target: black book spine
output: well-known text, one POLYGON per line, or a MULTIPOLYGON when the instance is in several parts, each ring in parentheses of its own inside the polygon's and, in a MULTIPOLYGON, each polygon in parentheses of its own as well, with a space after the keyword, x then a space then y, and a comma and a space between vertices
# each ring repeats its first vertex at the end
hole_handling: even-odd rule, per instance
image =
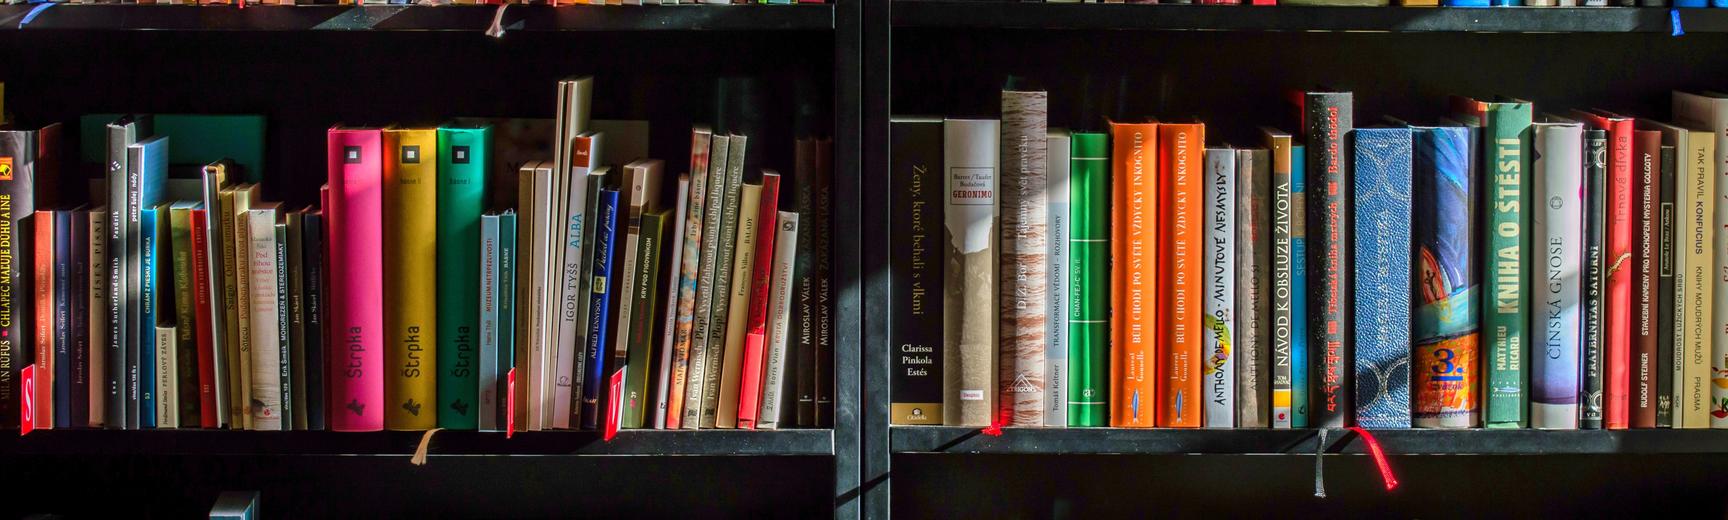
POLYGON ((324 380, 322 367, 324 367, 323 340, 325 302, 324 301, 323 241, 322 214, 309 212, 304 218, 302 226, 302 241, 303 311, 304 327, 308 333, 304 335, 305 347, 306 379, 305 384, 307 429, 317 431, 326 430, 324 407, 324 380))
POLYGON ((72 422, 71 404, 72 400, 73 370, 70 321, 72 309, 71 301, 72 253, 72 211, 57 211, 53 213, 55 222, 54 244, 55 258, 53 271, 54 281, 53 306, 55 343, 53 357, 53 428, 69 428, 72 422))
POLYGON ((109 238, 108 252, 109 300, 108 304, 110 329, 108 337, 105 381, 108 393, 104 408, 106 427, 112 429, 134 429, 138 427, 135 389, 136 363, 127 357, 136 353, 126 346, 136 343, 135 331, 129 330, 126 320, 130 307, 125 303, 125 292, 128 281, 124 274, 128 260, 126 242, 133 235, 127 232, 127 219, 136 215, 129 211, 128 200, 129 186, 126 167, 128 156, 126 146, 131 143, 125 123, 107 126, 107 179, 109 191, 109 238))
POLYGON ((1658 185, 1659 200, 1658 213, 1658 274, 1656 298, 1657 316, 1653 328, 1657 331, 1656 388, 1656 428, 1668 428, 1673 426, 1673 405, 1675 398, 1675 370, 1685 364, 1675 355, 1683 350, 1676 349, 1676 322, 1673 296, 1675 279, 1674 258, 1676 253, 1675 222, 1677 155, 1675 146, 1661 146, 1659 158, 1660 170, 1658 185))
POLYGON ((32 132, 0 130, 0 178, 0 429, 18 428, 20 422, 22 397, 21 370, 33 361, 31 337, 34 331, 32 307, 33 297, 30 268, 33 264, 26 218, 34 212, 34 163, 35 149, 32 132))
POLYGON ((817 139, 812 199, 814 219, 810 224, 814 231, 813 248, 816 273, 816 300, 814 380, 815 407, 814 426, 820 428, 833 427, 835 382, 834 374, 835 312, 833 273, 834 269, 832 230, 832 187, 833 183, 832 138, 817 139))
POLYGON ((306 411, 305 379, 309 366, 306 362, 305 321, 304 314, 305 304, 303 246, 304 213, 296 212, 288 214, 286 250, 284 267, 288 273, 286 286, 289 333, 288 347, 291 359, 291 383, 293 394, 284 396, 285 400, 292 400, 292 414, 286 417, 293 430, 308 430, 309 426, 306 411))
POLYGON ((814 390, 815 383, 816 343, 814 336, 817 329, 815 308, 817 291, 814 248, 816 227, 812 201, 814 189, 816 138, 802 138, 796 143, 794 175, 792 181, 793 206, 803 221, 797 232, 799 248, 794 257, 795 315, 789 326, 790 351, 797 355, 794 366, 795 425, 801 427, 814 427, 816 414, 814 390))
POLYGON ((68 327, 71 339, 72 377, 70 393, 71 426, 84 428, 90 424, 90 361, 89 322, 87 318, 89 293, 88 289, 89 249, 85 246, 90 240, 88 210, 67 211, 70 227, 70 240, 67 245, 70 254, 71 268, 70 278, 66 281, 69 301, 68 327))
POLYGON ((294 382, 292 371, 294 366, 288 292, 289 288, 287 225, 279 222, 274 227, 275 241, 274 259, 276 266, 276 306, 279 343, 279 375, 280 396, 281 430, 288 431, 295 429, 293 418, 296 412, 293 407, 299 403, 293 403, 294 382))
POLYGON ((1607 139, 1605 130, 1587 129, 1584 133, 1584 157, 1586 192, 1586 214, 1584 289, 1584 347, 1582 362, 1581 429, 1601 429, 1603 425, 1603 359, 1604 337, 1603 333, 1606 274, 1604 263, 1607 225, 1607 139))
POLYGON ((1308 206, 1309 301, 1310 345, 1321 350, 1312 354, 1311 396, 1318 399, 1310 407, 1313 413, 1312 428, 1341 428, 1351 424, 1352 408, 1351 362, 1354 358, 1352 342, 1351 292, 1350 195, 1350 140, 1353 124, 1353 104, 1351 92, 1311 92, 1306 95, 1304 121, 1306 141, 1306 184, 1315 204, 1308 206))
POLYGON ((893 363, 890 376, 891 424, 940 425, 943 419, 943 306, 940 301, 943 286, 942 235, 944 222, 942 193, 943 123, 938 119, 893 121, 891 128, 891 229, 890 258, 891 296, 889 332, 893 363))

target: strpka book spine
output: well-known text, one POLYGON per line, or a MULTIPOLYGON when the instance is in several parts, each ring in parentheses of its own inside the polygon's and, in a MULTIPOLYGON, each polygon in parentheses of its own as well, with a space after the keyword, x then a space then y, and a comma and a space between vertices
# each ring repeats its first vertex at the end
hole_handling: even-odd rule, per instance
POLYGON ((423 430, 437 427, 438 332, 436 327, 438 274, 437 239, 437 132, 433 129, 386 129, 383 133, 383 241, 384 281, 384 337, 387 358, 385 427, 394 430, 423 430))
POLYGON ((436 318, 437 328, 437 395, 439 427, 451 429, 478 429, 480 416, 478 391, 482 362, 478 346, 481 334, 479 281, 481 216, 484 211, 490 139, 490 127, 460 128, 445 127, 437 130, 436 246, 437 250, 436 318))
POLYGON ((336 431, 375 431, 383 429, 384 385, 383 305, 382 208, 382 134, 376 129, 332 129, 328 135, 328 151, 330 202, 326 210, 329 221, 327 254, 330 259, 329 300, 333 344, 329 346, 330 428, 336 431))

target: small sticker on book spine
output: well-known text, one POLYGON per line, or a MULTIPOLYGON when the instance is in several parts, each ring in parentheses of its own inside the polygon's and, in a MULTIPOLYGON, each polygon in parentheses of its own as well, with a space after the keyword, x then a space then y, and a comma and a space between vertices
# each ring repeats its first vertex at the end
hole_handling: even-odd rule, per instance
POLYGON ((979 401, 984 400, 984 391, 980 390, 962 390, 960 393, 960 399, 967 401, 979 401))

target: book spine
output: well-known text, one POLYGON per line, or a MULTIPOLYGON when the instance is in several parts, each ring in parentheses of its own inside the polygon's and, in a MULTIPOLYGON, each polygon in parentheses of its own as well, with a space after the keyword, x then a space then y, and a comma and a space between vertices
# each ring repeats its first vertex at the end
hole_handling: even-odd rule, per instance
POLYGON ((275 301, 278 345, 276 351, 278 358, 278 399, 280 403, 278 416, 281 423, 279 430, 286 431, 293 429, 295 425, 291 419, 295 416, 297 404, 293 402, 295 386, 293 374, 292 327, 289 309, 289 273, 287 225, 278 221, 274 226, 274 254, 276 299, 275 301))
POLYGON ((69 427, 84 427, 90 424, 91 410, 91 356, 88 312, 89 304, 89 251, 86 245, 90 243, 89 211, 81 209, 67 213, 71 230, 71 240, 68 244, 71 265, 69 282, 69 312, 66 325, 71 341, 69 348, 71 357, 69 398, 70 414, 69 427))
POLYGON ((943 123, 937 119, 892 122, 891 211, 890 276, 894 280, 889 334, 894 363, 890 377, 890 423, 909 425, 942 425, 944 368, 940 354, 943 340, 943 308, 931 301, 932 289, 943 286, 943 263, 932 258, 941 251, 941 226, 944 221, 942 191, 937 184, 943 182, 942 151, 943 123))
POLYGON ((154 410, 158 428, 167 429, 178 428, 177 417, 174 413, 175 399, 173 381, 173 352, 175 351, 178 334, 174 325, 159 325, 153 327, 153 346, 156 352, 154 359, 156 366, 154 370, 156 378, 157 405, 154 410))
POLYGON ((701 425, 701 415, 705 389, 703 385, 709 370, 709 330, 712 323, 716 275, 719 265, 722 207, 726 186, 726 163, 731 140, 730 136, 714 136, 709 155, 706 189, 692 194, 693 204, 700 198, 706 213, 692 211, 691 224, 701 217, 699 265, 696 281, 689 353, 687 366, 685 395, 680 426, 685 429, 698 429, 701 425))
MULTIPOLYGON (((1714 152, 1711 163, 1711 173, 1715 180, 1715 232, 1713 236, 1714 272, 1712 329, 1714 333, 1711 343, 1710 362, 1711 381, 1709 414, 1711 428, 1728 428, 1728 380, 1728 342, 1728 225, 1724 225, 1728 220, 1728 186, 1728 100, 1676 91, 1672 97, 1672 113, 1682 124, 1704 129, 1714 136, 1714 152)), ((1728 2, 1712 0, 1711 7, 1728 7, 1728 2)))
POLYGON ((177 336, 175 342, 177 348, 175 357, 177 373, 176 381, 178 422, 183 427, 193 427, 201 424, 200 410, 201 400, 199 369, 199 355, 194 287, 191 205, 177 205, 169 210, 173 281, 174 311, 177 336))
MULTIPOLYGON (((108 213, 103 207, 89 211, 87 301, 88 306, 86 315, 90 363, 89 392, 89 427, 94 428, 106 428, 109 383, 105 375, 110 373, 108 365, 109 323, 108 295, 110 290, 107 267, 109 263, 108 246, 108 213)), ((15 304, 10 305, 15 315, 3 319, 20 320, 20 315, 27 315, 27 307, 15 304)), ((13 290, 20 294, 29 294, 26 290, 18 289, 21 283, 27 288, 27 281, 13 278, 13 290)), ((11 237, 18 237, 23 235, 15 228, 9 231, 0 231, 0 234, 11 233, 11 237)), ((18 269, 19 257, 14 254, 12 269, 18 269)), ((14 303, 17 297, 12 295, 14 303)))
POLYGON ((1474 232, 1477 215, 1477 181, 1471 174, 1472 134, 1463 127, 1418 128, 1413 137, 1413 215, 1416 264, 1412 348, 1415 399, 1412 414, 1413 425, 1422 428, 1468 428, 1477 426, 1480 418, 1477 393, 1479 348, 1478 311, 1480 293, 1474 232))
POLYGON ((547 260, 544 247, 549 206, 541 197, 549 182, 535 162, 519 168, 517 211, 520 219, 516 244, 526 256, 515 270, 518 278, 512 283, 517 289, 516 295, 513 363, 507 371, 506 385, 513 390, 507 398, 506 429, 513 430, 511 424, 518 425, 526 431, 540 430, 538 379, 534 374, 537 313, 542 306, 539 302, 546 284, 542 264, 547 260), (513 375, 525 384, 514 384, 507 379, 513 375))
POLYGON ((1411 329, 1387 324, 1411 324, 1410 294, 1413 210, 1410 189, 1412 185, 1412 134, 1408 128, 1367 128, 1355 130, 1354 197, 1356 201, 1353 254, 1358 267, 1359 284, 1352 293, 1355 310, 1355 381, 1356 423, 1365 428, 1410 428, 1412 420, 1411 399, 1411 329))
MULTIPOLYGON (((223 253, 225 249, 221 223, 222 199, 225 189, 231 198, 232 191, 227 189, 227 163, 220 162, 204 167, 202 182, 204 254, 207 265, 205 279, 206 303, 200 306, 204 322, 209 324, 211 339, 207 348, 210 352, 211 392, 212 396, 206 407, 212 409, 213 421, 207 428, 218 428, 228 425, 230 418, 230 403, 226 348, 232 345, 228 339, 228 324, 225 319, 228 299, 224 293, 222 279, 226 259, 223 253)), ((105 307, 102 315, 108 315, 105 307)))
POLYGON ((1047 248, 1049 272, 1044 285, 1048 288, 1047 309, 1047 325, 1044 337, 1047 342, 1044 360, 1045 371, 1044 376, 1046 394, 1043 427, 1067 427, 1069 422, 1068 414, 1070 395, 1070 351, 1068 332, 1072 326, 1068 306, 1070 299, 1072 270, 1071 249, 1072 245, 1071 198, 1071 136, 1066 132, 1051 132, 1048 137, 1046 164, 1047 174, 1046 192, 1048 197, 1048 233, 1047 248))
POLYGON ((1317 203, 1307 208, 1314 241, 1309 269, 1316 289, 1308 294, 1310 346, 1319 348, 1313 360, 1315 405, 1312 409, 1314 427, 1334 428, 1347 426, 1353 409, 1350 392, 1351 385, 1344 361, 1353 358, 1350 328, 1352 324, 1349 292, 1353 270, 1348 255, 1350 248, 1348 226, 1352 222, 1349 177, 1351 156, 1348 139, 1353 123, 1353 101, 1350 93, 1308 93, 1305 100, 1307 183, 1323 194, 1317 203))
POLYGON ((1580 319, 1582 247, 1582 128, 1576 125, 1536 125, 1532 177, 1533 195, 1540 203, 1532 207, 1532 239, 1540 260, 1534 264, 1534 293, 1530 328, 1537 345, 1531 360, 1531 427, 1543 429, 1577 429, 1581 366, 1578 359, 1582 348, 1580 319))
POLYGON ((1291 272, 1291 307, 1290 336, 1294 343, 1291 352, 1291 424, 1293 428, 1305 428, 1309 426, 1310 404, 1310 392, 1309 377, 1312 347, 1308 333, 1308 263, 1306 243, 1308 214, 1306 199, 1306 149, 1304 145, 1292 144, 1290 148, 1291 166, 1292 231, 1290 244, 1291 272))
MULTIPOLYGON (((817 298, 819 289, 816 279, 820 274, 815 249, 816 230, 819 216, 815 214, 817 189, 815 185, 817 138, 803 138, 796 141, 794 151, 794 177, 793 200, 794 208, 804 219, 799 229, 799 243, 806 245, 797 255, 794 270, 796 289, 795 317, 791 324, 789 358, 793 359, 793 424, 800 426, 812 426, 816 425, 815 384, 817 298)), ((946 183, 946 174, 938 178, 946 183)))
POLYGON ((441 128, 437 132, 438 158, 436 201, 436 267, 440 283, 436 283, 437 364, 439 368, 437 385, 438 423, 440 428, 473 430, 478 428, 479 361, 476 345, 480 330, 482 296, 478 293, 481 217, 485 205, 486 165, 489 160, 489 128, 463 129, 441 128))
MULTIPOLYGON (((41 429, 50 429, 54 427, 53 363, 56 333, 54 319, 55 211, 37 210, 30 219, 34 234, 33 274, 34 300, 33 310, 35 343, 32 354, 33 386, 25 389, 23 412, 32 412, 29 422, 41 429)), ((126 425, 122 422, 109 424, 119 427, 126 425)))
POLYGON ((771 291, 766 332, 767 357, 763 382, 763 397, 758 429, 779 429, 786 399, 789 394, 786 382, 789 340, 788 336, 793 296, 795 258, 798 251, 799 214, 783 211, 777 214, 776 246, 773 257, 771 291))
MULTIPOLYGON (((604 364, 602 356, 612 331, 612 303, 616 298, 610 287, 613 278, 618 215, 619 193, 613 189, 603 189, 600 193, 601 202, 598 209, 595 229, 597 233, 593 244, 594 264, 593 275, 597 281, 592 287, 590 307, 594 311, 589 315, 588 331, 589 337, 585 353, 588 369, 583 389, 582 418, 587 421, 599 414, 598 404, 601 397, 601 384, 605 379, 604 364)), ((584 424, 587 428, 595 427, 584 424)))
POLYGON ((235 290, 237 297, 236 305, 238 344, 235 352, 238 366, 240 390, 239 394, 240 410, 239 429, 254 430, 253 386, 255 377, 253 351, 255 345, 252 331, 251 290, 252 278, 250 268, 251 228, 249 222, 250 206, 256 202, 251 200, 256 191, 254 186, 250 191, 236 192, 236 203, 233 221, 234 227, 232 246, 236 263, 235 290))
POLYGON ((1154 283, 1162 265, 1158 239, 1161 217, 1157 198, 1159 179, 1156 149, 1159 129, 1156 124, 1112 124, 1113 151, 1110 162, 1113 174, 1111 235, 1110 316, 1110 427, 1152 428, 1158 416, 1159 348, 1163 340, 1164 323, 1156 317, 1162 301, 1154 283))
POLYGON ((383 310, 387 365, 385 427, 394 430, 423 430, 437 427, 438 408, 436 404, 437 368, 436 291, 438 276, 436 219, 437 201, 437 175, 435 159, 436 132, 431 130, 393 130, 384 130, 383 193, 383 250, 385 270, 382 285, 386 305, 383 310))
POLYGON ((1657 241, 1659 245, 1652 247, 1660 255, 1655 262, 1658 273, 1657 291, 1651 296, 1656 299, 1656 319, 1652 326, 1657 332, 1656 392, 1656 428, 1672 428, 1679 422, 1677 400, 1683 392, 1679 384, 1683 380, 1684 350, 1678 343, 1680 332, 1683 328, 1677 317, 1675 303, 1678 247, 1676 234, 1678 230, 1677 213, 1677 146, 1663 145, 1659 156, 1660 170, 1656 223, 1657 241))
POLYGON ((517 239, 518 214, 507 211, 499 216, 498 272, 498 347, 496 365, 498 369, 498 382, 495 390, 497 397, 495 404, 497 411, 495 415, 496 427, 502 429, 508 426, 512 412, 508 406, 511 398, 510 387, 511 375, 516 364, 516 345, 522 340, 516 334, 516 310, 520 303, 516 293, 519 243, 517 239))
POLYGON ((564 201, 565 212, 556 220, 561 223, 554 232, 555 249, 562 250, 562 258, 552 276, 558 282, 557 313, 558 338, 552 350, 557 359, 551 406, 552 428, 568 428, 580 425, 584 382, 583 356, 578 347, 587 345, 586 319, 591 310, 588 306, 593 261, 589 249, 595 230, 588 223, 590 200, 599 193, 590 191, 599 177, 584 173, 592 171, 590 162, 598 151, 594 136, 584 136, 573 140, 573 156, 582 163, 575 178, 565 184, 564 201))
POLYGON ((1684 249, 1683 266, 1678 285, 1682 287, 1685 300, 1675 302, 1684 323, 1682 332, 1685 368, 1682 381, 1683 393, 1677 405, 1678 428, 1710 428, 1710 407, 1712 383, 1710 364, 1713 336, 1711 310, 1715 286, 1713 232, 1716 219, 1715 139, 1709 131, 1687 131, 1687 147, 1683 160, 1684 205, 1683 234, 1678 238, 1684 249))
MULTIPOLYGON (((223 307, 220 311, 220 318, 224 326, 223 352, 217 357, 225 362, 224 378, 221 383, 228 393, 226 413, 230 419, 223 424, 232 429, 245 429, 245 424, 249 415, 246 411, 246 387, 242 382, 250 376, 245 368, 246 362, 240 351, 238 272, 238 262, 244 259, 237 256, 235 206, 243 200, 241 192, 234 189, 224 189, 219 192, 219 204, 216 217, 219 232, 214 236, 219 243, 219 252, 222 257, 220 279, 223 307)), ((111 254, 119 254, 116 250, 111 250, 111 254)))
POLYGON ((673 334, 672 359, 666 400, 665 429, 679 429, 684 426, 687 379, 693 364, 692 346, 698 283, 703 256, 704 210, 707 193, 710 134, 705 128, 696 128, 692 134, 692 154, 688 193, 684 200, 685 216, 682 224, 683 240, 677 266, 678 280, 676 290, 676 323, 673 334))
POLYGON ((1586 429, 1601 429, 1603 425, 1603 381, 1607 293, 1608 199, 1607 146, 1606 133, 1598 128, 1584 131, 1585 207, 1586 231, 1584 239, 1584 310, 1581 394, 1580 427, 1586 429))
POLYGON ((375 431, 383 428, 383 301, 383 292, 380 281, 384 277, 382 251, 381 134, 375 130, 331 131, 328 137, 330 202, 326 209, 329 220, 328 241, 331 331, 334 344, 330 346, 330 428, 337 431, 375 431))
POLYGON ((1085 427, 1110 426, 1110 302, 1109 298, 1111 238, 1110 219, 1110 159, 1109 136, 1104 133, 1074 133, 1071 139, 1071 244, 1069 249, 1071 261, 1069 300, 1065 303, 1069 317, 1069 389, 1068 426, 1085 427))
POLYGON ((1661 260, 1657 236, 1660 175, 1661 132, 1652 130, 1637 130, 1633 136, 1633 242, 1631 264, 1632 274, 1632 349, 1629 369, 1631 373, 1630 402, 1630 428, 1655 428, 1657 420, 1657 375, 1659 363, 1657 341, 1657 290, 1658 264, 1661 260))
POLYGON ((834 172, 832 138, 816 139, 813 175, 811 177, 813 188, 807 226, 813 231, 810 246, 814 271, 812 279, 815 284, 814 316, 812 334, 814 345, 813 359, 807 364, 812 365, 812 383, 814 406, 813 428, 832 428, 834 419, 835 365, 835 331, 836 291, 833 276, 834 268, 832 227, 834 210, 832 192, 834 172))
MULTIPOLYGON (((145 207, 140 211, 139 225, 140 233, 135 236, 140 247, 138 287, 139 293, 140 327, 137 363, 137 383, 139 387, 139 429, 158 428, 157 403, 162 389, 158 387, 157 371, 158 347, 155 332, 158 308, 156 294, 159 289, 156 283, 159 258, 156 254, 158 237, 156 230, 157 209, 153 207, 145 207)), ((56 291, 64 290, 64 278, 57 277, 55 283, 56 291)), ((55 344, 57 349, 66 343, 63 335, 56 338, 55 344)), ((56 330, 63 330, 61 321, 57 319, 56 330)), ((57 234, 57 241, 65 241, 63 234, 57 234)), ((61 227, 64 222, 57 222, 57 227, 61 227)))
POLYGON ((650 413, 652 429, 667 429, 671 402, 681 397, 671 391, 675 370, 673 366, 675 361, 683 361, 676 355, 678 335, 683 268, 683 259, 692 180, 689 175, 680 175, 675 192, 675 209, 667 226, 671 243, 664 253, 667 259, 663 268, 666 272, 666 285, 659 297, 663 304, 663 322, 659 331, 661 344, 657 366, 654 407, 650 413))
MULTIPOLYGON (((110 314, 106 364, 107 400, 104 407, 106 425, 112 429, 136 429, 135 414, 129 414, 133 396, 130 376, 129 345, 137 340, 127 332, 127 317, 131 310, 126 295, 128 279, 124 276, 127 264, 131 261, 126 243, 133 235, 126 221, 131 215, 128 210, 128 145, 135 141, 135 127, 108 125, 107 130, 107 176, 109 219, 109 262, 106 267, 110 281, 108 303, 110 314)), ((46 380, 39 371, 37 375, 39 381, 46 380)))
POLYGON ((1204 127, 1199 124, 1163 124, 1159 130, 1159 170, 1167 181, 1159 189, 1159 204, 1167 235, 1160 238, 1160 257, 1167 260, 1168 269, 1161 272, 1157 288, 1169 303, 1159 309, 1166 312, 1164 322, 1170 324, 1169 339, 1159 351, 1161 384, 1159 427, 1198 427, 1202 425, 1203 373, 1203 256, 1204 196, 1203 165, 1204 127))
POLYGON ((499 261, 498 257, 499 237, 499 216, 495 214, 483 214, 480 220, 479 263, 479 306, 477 366, 475 412, 477 429, 481 431, 497 431, 499 367, 498 361, 499 343, 499 261))
POLYGON ((1484 239, 1486 280, 1484 290, 1491 298, 1484 306, 1482 326, 1487 333, 1487 356, 1485 426, 1492 428, 1521 428, 1528 425, 1527 359, 1525 351, 1531 341, 1528 329, 1531 301, 1526 290, 1531 260, 1527 231, 1531 212, 1524 209, 1530 207, 1528 170, 1530 163, 1531 106, 1527 103, 1489 103, 1485 122, 1484 164, 1492 168, 1489 211, 1484 225, 1490 230, 1484 239))
POLYGON ((1048 129, 1047 124, 1048 94, 1041 91, 1003 91, 1000 143, 999 201, 1001 222, 999 339, 1001 360, 998 377, 999 401, 1008 414, 1007 424, 1013 426, 1040 426, 1044 424, 1046 385, 1045 353, 1048 347, 1048 275, 1050 271, 1047 172, 1048 129))
MULTIPOLYGON (((28 223, 34 210, 35 177, 33 136, 30 132, 0 131, 0 164, 9 168, 9 175, 0 176, 0 202, 7 210, 0 219, 0 296, 0 320, 0 429, 18 428, 23 422, 23 400, 30 390, 23 387, 21 370, 30 363, 31 340, 33 329, 31 297, 31 261, 28 223)), ((92 422, 99 422, 106 419, 99 408, 92 406, 92 422)), ((105 404, 107 386, 103 383, 95 401, 105 404)), ((98 359, 106 355, 106 343, 92 343, 105 352, 92 354, 98 359)), ((107 372, 97 371, 93 373, 93 380, 101 380, 107 372)), ((96 235, 94 242, 106 242, 106 235, 96 235)), ((96 265, 105 271, 104 263, 96 265)))
POLYGON ((307 428, 316 431, 327 430, 326 375, 326 360, 330 343, 327 328, 327 274, 324 219, 322 212, 312 211, 305 215, 301 232, 303 285, 305 293, 302 300, 304 307, 302 311, 306 330, 305 341, 307 428))
POLYGON ((1242 332, 1235 327, 1237 317, 1235 240, 1237 211, 1236 150, 1229 148, 1209 148, 1204 151, 1203 203, 1205 220, 1199 224, 1203 229, 1200 245, 1204 276, 1201 291, 1204 296, 1202 335, 1204 343, 1203 371, 1203 426, 1210 428, 1235 428, 1237 388, 1236 375, 1240 343, 1235 341, 1242 332))
MULTIPOLYGON (((664 241, 669 233, 667 224, 674 218, 671 211, 664 210, 642 215, 636 281, 633 293, 626 296, 634 300, 627 357, 624 367, 614 367, 615 372, 621 368, 625 370, 623 385, 626 394, 622 397, 620 428, 641 428, 652 423, 646 420, 652 410, 647 407, 651 362, 657 338, 654 334, 658 316, 654 312, 663 297, 660 292, 660 279, 665 253, 664 241)), ((753 381, 747 377, 745 383, 753 381)))
POLYGON ((1305 297, 1293 290, 1296 261, 1292 240, 1301 211, 1294 196, 1293 183, 1299 176, 1292 172, 1293 152, 1289 135, 1267 130, 1266 137, 1270 162, 1270 283, 1270 317, 1272 428, 1284 429, 1292 428, 1294 391, 1293 382, 1296 350, 1305 345, 1295 333, 1295 304, 1305 297))
POLYGON ((944 122, 945 220, 947 246, 945 251, 943 364, 944 368, 944 425, 985 426, 995 423, 997 370, 997 269, 999 265, 998 224, 998 146, 1000 122, 992 120, 948 120, 944 122))
MULTIPOLYGON (((737 257, 737 242, 719 247, 716 261, 713 297, 708 335, 707 369, 703 382, 703 395, 700 412, 700 427, 707 428, 718 426, 720 403, 723 395, 722 386, 728 373, 736 369, 736 365, 727 363, 727 359, 737 359, 731 353, 731 300, 734 295, 733 283, 737 257)), ((742 172, 746 140, 744 136, 732 135, 720 208, 720 227, 717 236, 723 239, 737 237, 740 218, 743 177, 742 172)))
POLYGON ((626 373, 630 344, 635 340, 633 328, 641 317, 635 301, 640 280, 638 276, 643 259, 641 250, 642 218, 648 203, 647 192, 651 190, 657 193, 658 171, 654 171, 655 179, 651 180, 645 167, 637 162, 625 165, 619 216, 615 272, 617 297, 614 312, 614 332, 609 344, 602 346, 601 358, 608 364, 602 372, 602 388, 604 419, 595 424, 605 424, 604 435, 614 435, 625 405, 621 395, 628 383, 626 373), (649 188, 650 181, 656 183, 653 188, 649 188))
POLYGON ((285 409, 284 416, 292 421, 290 429, 303 431, 310 430, 307 401, 307 334, 305 313, 306 305, 306 295, 303 232, 306 214, 303 210, 288 213, 285 233, 279 240, 279 246, 285 250, 283 262, 278 264, 286 281, 283 285, 285 299, 283 312, 287 319, 283 321, 288 325, 287 344, 289 348, 288 373, 288 386, 291 392, 284 394, 285 409))
POLYGON ((217 356, 211 310, 212 306, 211 274, 209 251, 208 210, 202 207, 191 210, 190 221, 191 229, 193 297, 195 311, 201 313, 195 318, 198 374, 199 423, 202 428, 211 429, 219 426, 217 394, 218 377, 216 365, 217 356))
POLYGON ((768 303, 776 234, 777 205, 780 183, 779 174, 765 172, 757 210, 755 244, 750 285, 744 356, 738 408, 738 428, 755 429, 760 418, 763 373, 766 365, 768 303))
POLYGON ((749 311, 750 287, 754 270, 756 247, 759 241, 757 219, 760 214, 762 186, 752 184, 742 186, 737 210, 738 220, 733 234, 723 236, 736 236, 727 302, 728 309, 725 330, 724 350, 716 412, 716 428, 738 428, 737 421, 741 382, 744 369, 744 344, 747 334, 747 315, 749 311))
MULTIPOLYGON (((54 211, 55 227, 52 307, 55 338, 52 363, 52 424, 55 429, 69 428, 73 423, 74 380, 73 337, 71 331, 71 322, 75 289, 73 285, 73 241, 77 238, 73 230, 75 211, 54 211)), ((143 406, 152 407, 155 403, 146 401, 143 406)), ((154 383, 153 379, 145 378, 145 383, 154 383)), ((145 427, 153 427, 154 423, 146 423, 145 427)), ((146 263, 152 259, 146 256, 146 263)), ((153 238, 147 235, 146 240, 153 238)))
POLYGON ((1606 208, 1608 222, 1606 266, 1607 300, 1605 307, 1604 398, 1605 427, 1609 429, 1626 429, 1630 423, 1631 342, 1634 331, 1632 321, 1634 310, 1632 292, 1634 262, 1632 248, 1636 233, 1635 192, 1637 188, 1632 166, 1633 138, 1628 120, 1613 120, 1608 124, 1608 204, 1606 208))
POLYGON ((246 215, 248 230, 247 267, 250 277, 248 282, 250 319, 251 395, 252 430, 277 431, 283 429, 282 411, 283 403, 281 372, 281 351, 283 347, 279 333, 278 297, 275 227, 278 210, 270 208, 260 209, 255 208, 246 215))
POLYGON ((1268 428, 1272 426, 1270 327, 1271 318, 1270 223, 1268 207, 1271 167, 1270 155, 1265 149, 1237 150, 1235 242, 1233 254, 1236 260, 1236 295, 1235 349, 1239 359, 1235 376, 1237 380, 1237 426, 1245 428, 1268 428))

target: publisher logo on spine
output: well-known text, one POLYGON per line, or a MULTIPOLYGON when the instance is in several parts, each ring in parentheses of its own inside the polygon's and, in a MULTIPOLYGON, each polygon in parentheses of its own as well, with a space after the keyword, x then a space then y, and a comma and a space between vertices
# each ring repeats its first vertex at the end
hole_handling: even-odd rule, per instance
POLYGON ((994 204, 995 174, 995 169, 987 167, 953 167, 949 169, 950 178, 949 189, 949 196, 950 204, 959 205, 990 205, 994 204))
POLYGON ((468 164, 470 160, 469 158, 470 150, 470 146, 452 146, 452 158, 451 160, 453 164, 468 164))
POLYGON ((404 164, 418 164, 420 161, 420 147, 416 145, 410 145, 408 146, 403 146, 400 151, 400 162, 404 164))
POLYGON ((14 171, 13 158, 8 156, 0 156, 0 181, 12 181, 14 176, 13 171, 14 171))
POLYGON ((357 164, 361 163, 360 146, 345 146, 343 154, 345 164, 357 164))

